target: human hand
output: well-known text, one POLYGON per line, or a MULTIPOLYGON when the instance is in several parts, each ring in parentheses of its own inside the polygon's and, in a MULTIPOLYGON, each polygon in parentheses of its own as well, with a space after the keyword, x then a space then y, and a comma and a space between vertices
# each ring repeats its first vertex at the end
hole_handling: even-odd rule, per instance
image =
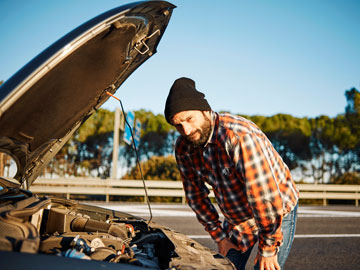
POLYGON ((255 265, 259 260, 259 270, 281 270, 281 268, 279 264, 278 265, 277 255, 276 255, 269 257, 264 257, 259 254, 258 253, 255 259, 255 265))
POLYGON ((228 238, 224 238, 224 239, 220 241, 217 243, 219 252, 221 254, 224 256, 226 256, 228 252, 231 248, 238 250, 239 248, 228 238))

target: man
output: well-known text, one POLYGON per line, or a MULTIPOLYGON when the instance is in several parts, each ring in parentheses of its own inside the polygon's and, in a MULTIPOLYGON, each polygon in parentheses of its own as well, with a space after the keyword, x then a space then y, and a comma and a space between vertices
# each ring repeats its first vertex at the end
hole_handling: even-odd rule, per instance
POLYGON ((179 78, 173 83, 166 101, 165 110, 165 117, 168 122, 176 127, 181 136, 177 140, 175 148, 175 155, 182 179, 187 201, 189 205, 196 214, 197 218, 218 245, 219 252, 230 259, 238 269, 244 269, 254 244, 258 241, 258 250, 255 262, 255 269, 265 270, 282 269, 289 253, 294 236, 298 197, 298 193, 288 168, 265 135, 255 124, 244 118, 227 114, 219 114, 212 111, 203 93, 196 90, 194 81, 188 78, 179 78), (209 191, 205 184, 209 184, 213 189, 217 203, 224 217, 224 222, 222 226, 218 213, 208 197, 209 191))

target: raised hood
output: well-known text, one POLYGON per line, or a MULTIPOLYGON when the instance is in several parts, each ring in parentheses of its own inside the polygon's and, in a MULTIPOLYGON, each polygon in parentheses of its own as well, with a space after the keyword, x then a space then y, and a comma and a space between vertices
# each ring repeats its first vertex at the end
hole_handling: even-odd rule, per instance
POLYGON ((165 30, 175 5, 161 1, 150 1, 130 4, 113 9, 96 17, 80 26, 56 42, 36 57, 0 87, 0 150, 12 156, 17 164, 18 170, 15 177, 21 184, 26 183, 27 189, 42 170, 85 120, 109 98, 105 91, 114 93, 135 69, 156 52, 156 48, 165 30))

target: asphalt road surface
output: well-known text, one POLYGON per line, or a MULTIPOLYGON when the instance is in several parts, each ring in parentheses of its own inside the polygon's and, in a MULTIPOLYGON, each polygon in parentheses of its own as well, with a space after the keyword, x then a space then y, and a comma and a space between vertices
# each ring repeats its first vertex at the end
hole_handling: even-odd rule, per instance
MULTIPOLYGON (((350 206, 333 206, 321 207, 299 206, 298 218, 294 243, 290 254, 285 266, 288 270, 314 270, 322 269, 333 270, 360 269, 360 207, 350 206)), ((217 246, 198 222, 192 212, 187 205, 171 204, 152 204, 153 221, 169 227, 187 235, 202 244, 214 250, 217 250, 217 246)), ((96 204, 104 207, 129 213, 149 219, 149 211, 147 205, 143 204, 96 204)), ((255 257, 256 248, 254 248, 251 256, 248 262, 246 269, 253 269, 253 260, 255 257)))

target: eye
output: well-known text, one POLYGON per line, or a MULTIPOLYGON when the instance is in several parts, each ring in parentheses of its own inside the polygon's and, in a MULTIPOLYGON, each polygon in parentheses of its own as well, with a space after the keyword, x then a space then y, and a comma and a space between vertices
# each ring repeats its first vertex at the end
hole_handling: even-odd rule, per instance
POLYGON ((173 126, 177 129, 179 129, 183 126, 181 124, 177 124, 173 126))

